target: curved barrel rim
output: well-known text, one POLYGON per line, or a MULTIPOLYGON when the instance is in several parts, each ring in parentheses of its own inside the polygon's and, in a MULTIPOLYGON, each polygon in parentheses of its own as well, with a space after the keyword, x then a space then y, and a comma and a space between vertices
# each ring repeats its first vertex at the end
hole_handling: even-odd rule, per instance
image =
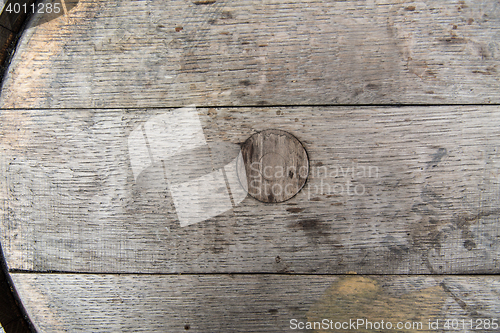
MULTIPOLYGON (((0 314, 0 322, 6 333, 22 333, 37 332, 23 305, 10 276, 10 272, 5 259, 2 248, 2 244, 0 242, 0 297, 3 304, 2 308, 11 313, 0 314)), ((41 2, 40 0, 6 0, 0 14, 0 88, 3 84, 3 80, 16 49, 18 41, 23 34, 32 15, 29 13, 10 13, 6 11, 8 5, 14 3, 18 3, 30 5, 41 2)))

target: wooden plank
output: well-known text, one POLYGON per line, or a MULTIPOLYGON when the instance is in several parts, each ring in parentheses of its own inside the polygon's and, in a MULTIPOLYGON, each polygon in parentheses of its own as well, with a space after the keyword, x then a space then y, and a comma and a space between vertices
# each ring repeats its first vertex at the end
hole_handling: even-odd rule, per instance
MULTIPOLYGON (((429 328, 429 321, 439 324, 440 332, 448 319, 475 325, 486 319, 498 322, 499 306, 500 278, 493 276, 460 277, 440 276, 355 276, 231 275, 182 275, 162 276, 154 275, 12 274, 16 285, 31 316, 37 324, 38 332, 87 332, 91 331, 114 332, 294 332, 294 324, 326 320, 333 323, 333 330, 314 330, 315 332, 336 331, 334 324, 360 319, 373 323, 390 322, 395 326, 399 323, 422 323, 421 328, 402 329, 397 332, 425 332, 438 331, 429 328)), ((349 332, 374 332, 364 326, 341 331, 349 332)))
POLYGON ((2 243, 10 269, 38 271, 159 273, 250 272, 343 273, 353 271, 366 274, 463 273, 499 273, 500 246, 496 240, 500 234, 498 219, 500 153, 498 149, 500 116, 496 106, 381 108, 353 107, 241 108, 200 108, 184 117, 184 111, 173 109, 125 110, 3 110, 1 116, 3 222, 2 243), (239 145, 256 132, 272 128, 285 130, 298 138, 307 150, 311 167, 306 185, 294 198, 279 204, 265 204, 245 195, 235 196, 239 183, 227 167, 225 179, 221 172, 238 154, 239 145), (208 155, 187 153, 177 160, 171 152, 204 141, 221 148, 208 155), (208 181, 201 183, 203 192, 178 190, 197 177, 210 174, 219 177, 220 182, 208 181), (154 158, 183 162, 183 168, 172 169, 154 158), (196 210, 194 205, 205 198, 206 209, 196 210))
POLYGON ((258 105, 419 104, 499 103, 499 27, 500 10, 496 1, 484 0, 447 1, 429 0, 412 3, 398 0, 342 1, 307 0, 298 2, 268 0, 262 1, 232 1, 218 0, 202 5, 183 0, 165 1, 82 0, 68 15, 36 27, 24 35, 3 87, 0 105, 5 108, 174 107, 190 104, 209 106, 218 105, 258 105))
POLYGON ((288 200, 299 192, 305 184, 309 170, 309 163, 307 153, 305 149, 298 139, 289 133, 281 130, 272 129, 262 131, 251 136, 241 147, 242 157, 242 161, 245 167, 244 176, 240 177, 240 182, 245 184, 247 193, 254 198, 260 201, 268 203, 280 203, 288 200), (275 191, 272 189, 281 189, 275 191))

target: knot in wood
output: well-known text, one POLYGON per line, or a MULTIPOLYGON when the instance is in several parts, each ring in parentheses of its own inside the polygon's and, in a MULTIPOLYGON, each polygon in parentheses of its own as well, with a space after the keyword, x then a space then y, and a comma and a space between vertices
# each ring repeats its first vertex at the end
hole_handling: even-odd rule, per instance
POLYGON ((300 141, 290 133, 281 130, 273 129, 269 129, 252 135, 243 145, 241 150, 245 168, 245 176, 240 178, 241 183, 246 182, 249 195, 262 202, 271 203, 279 203, 288 200, 297 194, 303 187, 307 179, 309 172, 309 163, 307 153, 300 141))

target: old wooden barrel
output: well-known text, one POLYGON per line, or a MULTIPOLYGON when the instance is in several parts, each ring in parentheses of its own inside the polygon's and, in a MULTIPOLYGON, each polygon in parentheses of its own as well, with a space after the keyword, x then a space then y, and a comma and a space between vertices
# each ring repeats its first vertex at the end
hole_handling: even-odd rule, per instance
POLYGON ((499 331, 500 309, 500 205, 500 3, 496 0, 441 1, 437 0, 253 1, 108 0, 54 1, 42 2, 45 12, 32 14, 16 35, 9 29, 11 54, 7 57, 0 99, 1 244, 6 264, 5 281, 11 281, 9 299, 17 299, 19 327, 44 332, 335 332, 499 331), (47 17, 49 6, 64 12, 47 17))

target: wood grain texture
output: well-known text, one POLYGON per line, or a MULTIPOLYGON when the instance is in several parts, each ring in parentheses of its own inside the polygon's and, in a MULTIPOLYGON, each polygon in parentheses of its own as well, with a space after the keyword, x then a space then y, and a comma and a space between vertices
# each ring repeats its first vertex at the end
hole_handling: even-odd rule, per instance
POLYGON ((309 173, 309 162, 306 151, 298 139, 289 133, 281 130, 271 129, 254 134, 242 144, 241 150, 245 168, 245 173, 239 176, 240 182, 245 185, 245 188, 249 195, 260 201, 268 203, 280 203, 288 200, 299 192, 305 184, 309 173))
MULTIPOLYGON (((221 275, 175 275, 171 276, 129 275, 13 274, 13 278, 32 318, 37 324, 38 332, 183 332, 294 332, 290 327, 290 320, 315 322, 325 319, 342 322, 359 319, 371 321, 412 322, 422 322, 424 328, 418 332, 430 332, 427 322, 439 320, 443 330, 443 319, 473 320, 498 318, 500 311, 498 300, 500 281, 498 277, 462 277, 424 276, 406 277, 355 276, 221 275)), ((351 330, 345 332, 370 332, 363 329, 351 330)), ((417 332, 413 329, 403 330, 397 332, 417 332)))
MULTIPOLYGON (((280 128, 295 135, 306 147, 311 166, 308 182, 299 194, 283 204, 264 204, 248 196, 243 201, 197 223, 183 227, 179 223, 179 202, 190 202, 192 193, 171 194, 175 178, 165 177, 164 168, 152 164, 135 179, 130 160, 138 155, 129 150, 130 136, 138 126, 175 113, 179 110, 4 110, 1 115, 2 171, 2 242, 9 267, 15 270, 92 272, 168 273, 245 272, 345 273, 351 271, 368 274, 381 273, 499 273, 498 214, 500 157, 498 149, 500 114, 497 106, 368 108, 364 107, 228 108, 198 108, 199 126, 208 143, 225 143, 229 147, 237 147, 253 134, 268 128, 280 128)), ((222 150, 200 164, 205 165, 234 153, 232 148, 222 150)), ((150 141, 162 144, 181 145, 183 141, 175 136, 167 140, 150 141)))
POLYGON ((479 0, 451 1, 427 0, 412 4, 402 0, 380 1, 329 1, 309 0, 298 2, 268 0, 262 1, 217 1, 202 5, 186 1, 83 0, 65 16, 36 27, 24 35, 3 86, 0 103, 3 108, 175 107, 191 104, 208 106, 219 105, 237 105, 398 104, 402 103, 419 104, 499 103, 500 5, 496 0, 479 0))

